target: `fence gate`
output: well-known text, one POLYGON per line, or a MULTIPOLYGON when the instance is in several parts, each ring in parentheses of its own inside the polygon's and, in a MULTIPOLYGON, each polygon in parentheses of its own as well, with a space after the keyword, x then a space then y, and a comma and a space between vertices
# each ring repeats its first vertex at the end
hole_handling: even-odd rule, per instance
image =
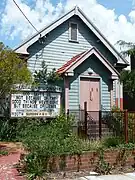
MULTIPOLYGON (((130 141, 131 142, 135 142, 135 112, 119 111, 87 111, 87 104, 85 101, 84 106, 84 110, 75 111, 74 110, 74 114, 78 123, 78 132, 79 136, 84 137, 90 139, 99 139, 110 136, 117 137, 124 139, 126 143, 130 141)), ((73 112, 71 109, 70 113, 72 113, 73 112)))

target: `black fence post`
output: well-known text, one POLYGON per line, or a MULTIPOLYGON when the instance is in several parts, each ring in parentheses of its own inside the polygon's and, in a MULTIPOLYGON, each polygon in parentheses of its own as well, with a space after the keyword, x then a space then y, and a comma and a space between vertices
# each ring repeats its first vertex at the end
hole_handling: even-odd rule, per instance
POLYGON ((87 102, 84 102, 84 114, 85 126, 85 135, 87 138, 87 102))
POLYGON ((99 114, 99 137, 101 140, 102 136, 102 111, 100 109, 99 114))
POLYGON ((69 109, 67 109, 67 117, 69 117, 69 109))

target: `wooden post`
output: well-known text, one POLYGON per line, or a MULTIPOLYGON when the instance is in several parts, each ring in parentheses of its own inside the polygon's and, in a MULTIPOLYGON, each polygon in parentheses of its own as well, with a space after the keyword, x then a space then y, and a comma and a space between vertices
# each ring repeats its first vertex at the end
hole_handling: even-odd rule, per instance
POLYGON ((102 111, 100 109, 99 114, 99 137, 101 140, 102 136, 102 111))
POLYGON ((125 143, 128 143, 128 111, 126 109, 124 112, 124 131, 125 143))
POLYGON ((87 138, 87 102, 84 102, 84 114, 85 126, 85 135, 87 138))

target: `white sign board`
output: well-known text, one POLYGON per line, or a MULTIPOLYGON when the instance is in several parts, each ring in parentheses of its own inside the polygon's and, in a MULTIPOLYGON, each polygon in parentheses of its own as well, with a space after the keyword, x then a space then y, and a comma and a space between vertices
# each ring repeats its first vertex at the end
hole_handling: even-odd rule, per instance
POLYGON ((60 93, 58 93, 38 91, 30 92, 21 92, 14 94, 11 95, 11 117, 53 117, 59 115, 60 111, 60 93))

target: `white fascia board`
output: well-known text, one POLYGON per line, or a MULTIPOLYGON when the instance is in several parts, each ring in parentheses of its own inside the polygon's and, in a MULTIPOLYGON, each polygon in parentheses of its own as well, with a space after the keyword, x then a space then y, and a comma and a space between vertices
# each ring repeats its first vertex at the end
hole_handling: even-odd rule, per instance
POLYGON ((39 38, 40 36, 42 37, 46 35, 46 34, 50 32, 63 23, 69 19, 74 15, 78 15, 82 20, 99 39, 110 51, 116 58, 120 63, 128 64, 128 62, 120 56, 120 55, 115 49, 103 35, 95 26, 86 16, 83 12, 84 11, 80 10, 77 6, 74 8, 66 14, 58 19, 42 30, 23 43, 17 48, 15 50, 16 53, 27 54, 28 54, 27 50, 29 46, 30 46, 36 42, 39 38))
POLYGON ((65 15, 60 18, 49 26, 45 28, 42 32, 37 34, 32 38, 22 45, 20 45, 20 47, 15 49, 16 54, 17 53, 24 54, 28 54, 27 50, 29 46, 30 46, 36 42, 37 40, 38 42, 39 37, 43 37, 44 36, 53 30, 64 22, 71 18, 75 13, 75 10, 73 10, 71 11, 65 15))
POLYGON ((112 74, 114 76, 118 76, 119 74, 119 73, 115 71, 113 67, 110 67, 112 66, 108 64, 102 56, 100 56, 100 53, 99 55, 93 47, 92 49, 86 52, 86 53, 82 55, 84 57, 80 58, 82 57, 77 58, 79 59, 75 61, 74 64, 72 64, 71 68, 67 69, 66 73, 67 71, 67 73, 72 72, 73 72, 75 68, 79 66, 81 64, 88 58, 93 54, 95 54, 95 55, 102 63, 112 74))

